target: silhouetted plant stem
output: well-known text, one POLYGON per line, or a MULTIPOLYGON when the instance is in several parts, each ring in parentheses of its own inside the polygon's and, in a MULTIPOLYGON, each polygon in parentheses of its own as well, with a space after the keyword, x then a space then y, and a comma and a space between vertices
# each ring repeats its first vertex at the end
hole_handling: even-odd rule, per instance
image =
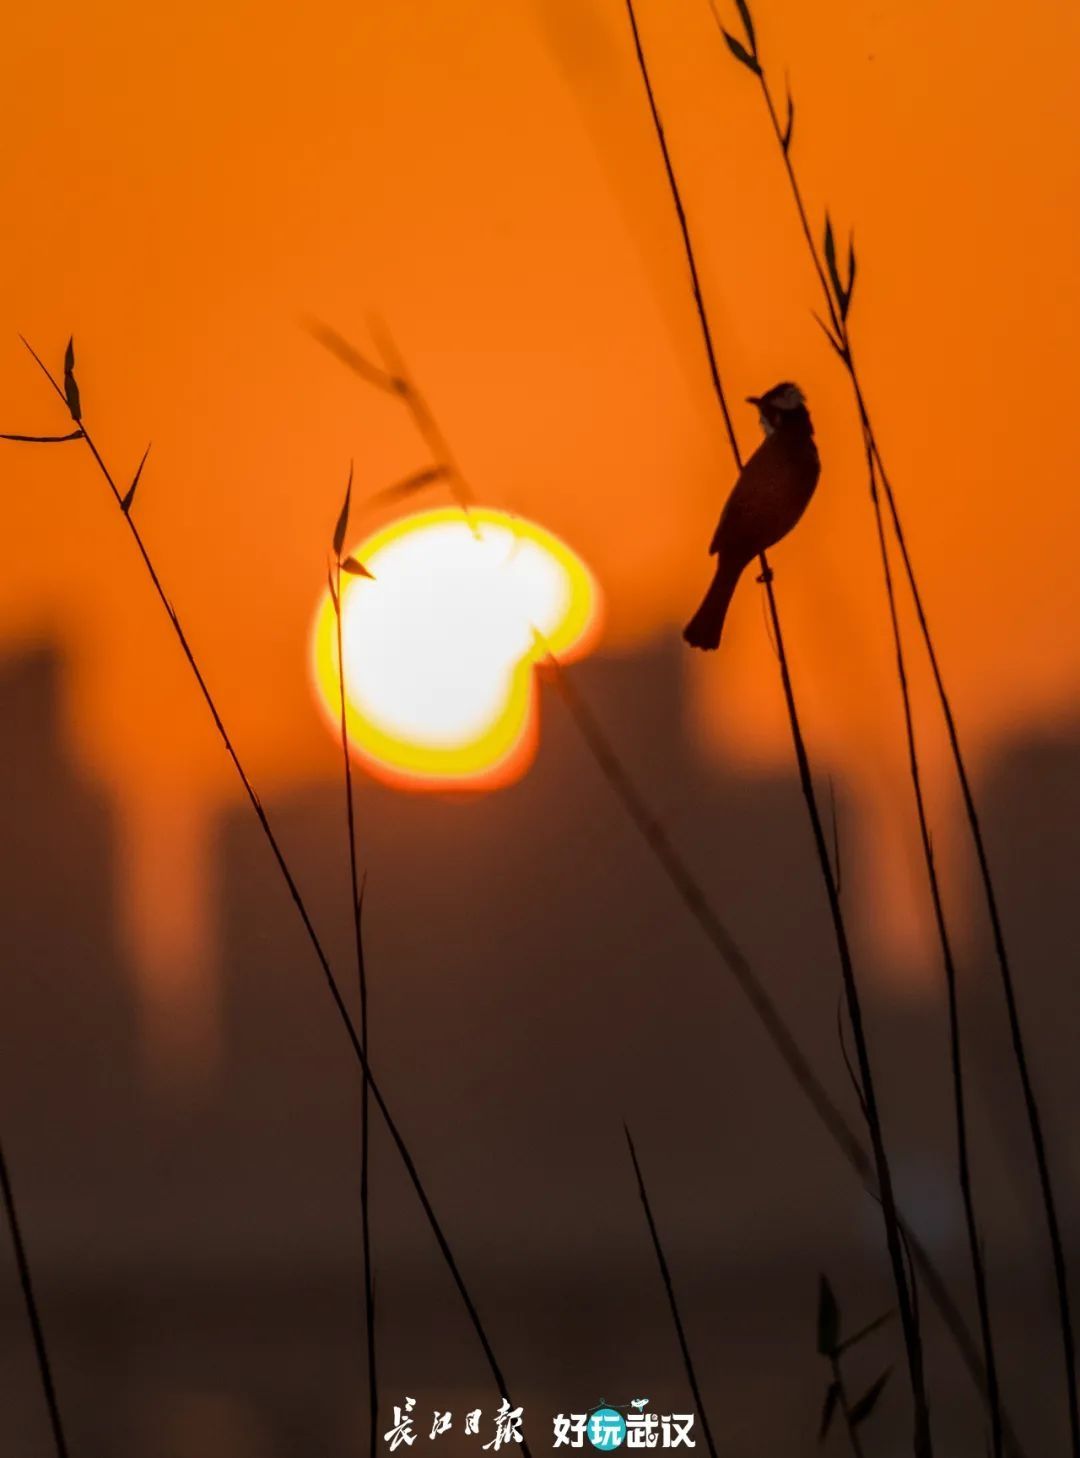
POLYGON ((445 482, 474 534, 476 529, 471 513, 474 502, 472 491, 440 426, 425 396, 411 376, 387 329, 380 321, 372 321, 377 335, 377 344, 384 363, 382 368, 375 365, 333 328, 321 321, 313 320, 306 325, 311 335, 342 363, 371 385, 399 399, 410 415, 417 431, 436 464, 416 472, 390 491, 394 495, 410 494, 440 481, 445 482))
MULTIPOLYGON (((1000 1458, 1004 1440, 997 1370, 985 1268, 975 1209, 968 1142, 962 1062, 962 1047, 956 966, 947 925, 925 803, 901 631, 879 497, 877 463, 868 422, 863 415, 863 432, 870 495, 873 508, 901 697, 909 769, 917 815, 921 845, 945 973, 948 1005, 950 1060, 953 1089, 959 1180, 978 1311, 993 1455, 1000 1458)), ((827 303, 841 358, 850 359, 845 307, 837 307, 813 241, 790 158, 790 136, 786 143, 761 69, 758 73, 784 161, 795 195, 799 217, 827 303)), ((755 48, 751 54, 760 66, 755 48)))
POLYGON ((684 1367, 696 1407, 700 1416, 708 1450, 712 1458, 717 1458, 717 1451, 697 1379, 689 1345, 661 1239, 655 1222, 635 1146, 628 1126, 624 1122, 624 1130, 650 1235, 679 1343, 684 1367))
POLYGON ((832 1380, 832 1389, 835 1394, 835 1401, 843 1418, 853 1458, 864 1458, 864 1453, 856 1424, 853 1419, 850 1398, 842 1370, 839 1354, 834 1351, 827 1356, 832 1380))
MULTIPOLYGON (((932 1447, 921 1342, 906 1274, 892 1179, 882 1130, 860 999, 845 925, 798 714, 768 560, 764 552, 759 559, 776 646, 798 771, 825 889, 837 947, 849 1019, 852 1028, 886 1234, 886 1242, 896 1290, 911 1385, 915 1419, 914 1450, 918 1458, 929 1458, 932 1447)), ((632 0, 626 0, 636 54, 679 225, 714 390, 719 403, 736 468, 741 472, 743 463, 727 403, 702 292, 690 230, 649 75, 632 0)))
POLYGON ((977 1304, 986 1375, 993 1458, 1001 1458, 1003 1447, 1000 1395, 985 1268, 975 1208, 969 1152, 962 1059, 962 1048, 956 964, 948 931, 925 804, 900 626, 897 611, 888 551, 878 495, 874 456, 866 439, 868 469, 900 687, 909 764, 923 854, 944 967, 948 1004, 950 1059, 955 1113, 958 1173, 977 1304))
POLYGON ((904 566, 939 700, 983 886, 1006 1009, 1013 1055, 1017 1068, 1033 1148, 1051 1252, 1065 1369, 1072 1458, 1080 1458, 1080 1400, 1076 1371, 1076 1345, 1069 1292, 1067 1263, 1038 1099, 1027 1054, 1012 971, 982 829, 950 701, 927 620, 895 500, 851 363, 851 376, 856 388, 861 420, 869 438, 904 566))
POLYGON ((29 1261, 23 1239, 10 1175, 3 1148, 0 1143, 0 1190, 11 1234, 18 1275, 31 1332, 39 1374, 51 1426, 57 1458, 68 1458, 68 1450, 60 1414, 57 1394, 42 1323, 34 1290, 29 1261))
POLYGON ((853 1458, 864 1458, 863 1450, 856 1426, 852 1419, 850 1401, 838 1357, 834 1354, 830 1359, 830 1365, 838 1396, 838 1401, 848 1436, 853 1458))
MULTIPOLYGON (((342 563, 339 550, 334 563, 335 587, 334 602, 339 679, 340 731, 343 760, 347 831, 349 846, 350 881, 356 960, 359 988, 360 1019, 359 1036, 367 1060, 370 1056, 366 965, 362 923, 362 887, 358 869, 352 770, 347 727, 341 591, 342 563)), ((370 1078, 366 1066, 363 1072, 361 1099, 361 1151, 360 1190, 369 1406, 369 1445, 371 1458, 375 1458, 378 1441, 378 1407, 369 1183, 370 1157, 369 1138, 370 1078)))
MULTIPOLYGON (((848 375, 866 443, 882 486, 943 717, 978 866, 1006 1008, 1013 1054, 1017 1066, 1036 1163, 1050 1246, 1057 1296, 1059 1322, 1066 1373, 1066 1388, 1073 1458, 1080 1458, 1080 1402, 1076 1370, 1076 1351, 1064 1248, 1039 1106, 1027 1057, 1011 965, 981 824, 952 708, 893 491, 866 401, 847 325, 853 275, 849 276, 847 295, 838 307, 812 230, 791 155, 793 106, 789 97, 789 124, 782 128, 754 36, 750 32, 751 60, 780 152, 806 245, 828 310, 832 328, 827 334, 848 375)), ((875 515, 880 519, 880 506, 875 497, 875 515)))
POLYGON ((830 1365, 830 1382, 825 1392, 818 1434, 819 1445, 827 1439, 837 1410, 841 1413, 855 1458, 862 1458, 863 1448, 859 1430, 876 1409, 890 1379, 891 1367, 886 1368, 855 1401, 851 1401, 842 1366, 843 1355, 871 1335, 888 1321, 893 1312, 886 1312, 849 1337, 843 1337, 841 1311, 828 1278, 822 1273, 819 1282, 817 1325, 817 1351, 830 1365))
MULTIPOLYGON (((328 991, 361 1072, 367 1074, 370 1093, 384 1121, 468 1315, 500 1395, 508 1398, 509 1390, 477 1310, 409 1150, 377 1083, 309 912, 259 798, 224 723, 177 614, 164 589, 149 552, 130 512, 131 498, 122 496, 115 480, 80 416, 76 419, 87 447, 116 501, 156 593, 166 613, 182 651, 284 881, 319 964, 328 991)), ((32 348, 26 346, 58 395, 71 408, 71 400, 32 348)), ((522 1440, 521 1451, 528 1454, 527 1444, 522 1440)))
POLYGON ((854 1041, 863 1105, 870 1139, 890 1261, 892 1268, 913 1396, 915 1423, 914 1448, 917 1458, 928 1458, 932 1451, 920 1332, 907 1280, 898 1215, 862 1015, 861 1002, 837 888, 814 789, 810 766, 797 713, 768 566, 761 554, 769 608, 778 653, 799 775, 828 901, 841 969, 847 1010, 854 1041))

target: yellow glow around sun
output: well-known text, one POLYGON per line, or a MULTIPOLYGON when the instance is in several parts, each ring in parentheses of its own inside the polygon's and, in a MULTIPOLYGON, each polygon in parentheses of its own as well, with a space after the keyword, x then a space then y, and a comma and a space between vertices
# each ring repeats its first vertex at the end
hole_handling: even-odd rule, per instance
MULTIPOLYGON (((600 593, 587 567, 563 542, 536 524, 492 510, 472 508, 468 524, 459 508, 445 508, 415 515, 393 522, 351 550, 373 575, 373 580, 342 576, 342 609, 347 731, 352 748, 379 777, 416 786, 501 785, 524 771, 536 746, 536 714, 533 666, 551 651, 561 662, 582 655, 595 637, 600 593)), ((341 730, 335 614, 327 591, 317 613, 313 641, 313 666, 319 698, 336 734, 341 730)))

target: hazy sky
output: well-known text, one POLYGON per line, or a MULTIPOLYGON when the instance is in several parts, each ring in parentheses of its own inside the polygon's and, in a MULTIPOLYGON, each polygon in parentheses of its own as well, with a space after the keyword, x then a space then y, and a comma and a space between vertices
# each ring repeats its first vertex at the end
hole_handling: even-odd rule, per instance
MULTIPOLYGON (((136 513, 257 780, 271 790, 336 771, 335 751, 310 694, 305 648, 348 457, 373 490, 425 460, 405 416, 343 373, 298 327, 313 312, 362 341, 370 310, 389 320, 483 501, 526 513, 562 534, 594 568, 608 599, 607 647, 622 650, 676 630, 710 572, 704 550, 732 468, 708 386, 668 202, 619 0, 450 0, 168 7, 60 1, 10 15, 0 83, 7 226, 0 241, 0 428, 58 429, 62 412, 17 342, 20 329, 54 362, 74 331, 87 419, 121 477, 153 441, 136 513)), ((1078 193, 1075 6, 1042 0, 1022 13, 886 0, 807 7, 781 0, 756 7, 763 56, 780 84, 787 67, 797 102, 795 153, 815 219, 828 203, 842 236, 853 225, 860 262, 853 331, 962 724, 980 752, 1004 730, 1074 715, 1079 677, 1076 472, 1071 438, 1080 288, 1074 264, 1078 193)), ((848 389, 809 313, 819 303, 755 85, 724 51, 704 0, 640 0, 639 16, 699 250, 732 400, 793 376, 810 396, 825 468, 819 494, 799 534, 775 554, 779 598, 812 745, 822 770, 844 767, 862 796, 880 864, 900 868, 910 850, 881 830, 903 782, 896 695, 869 509, 848 389)), ((70 654, 65 713, 74 750, 120 798, 128 840, 130 934, 151 960, 202 936, 201 845, 210 812, 235 787, 112 506, 81 447, 9 447, 0 458, 7 557, 0 584, 0 632, 9 647, 51 635, 70 654)), ((757 589, 745 584, 720 656, 687 663, 688 709, 700 731, 751 759, 787 763, 789 746, 757 589)), ((757 439, 752 409, 736 407, 744 446, 757 439)))

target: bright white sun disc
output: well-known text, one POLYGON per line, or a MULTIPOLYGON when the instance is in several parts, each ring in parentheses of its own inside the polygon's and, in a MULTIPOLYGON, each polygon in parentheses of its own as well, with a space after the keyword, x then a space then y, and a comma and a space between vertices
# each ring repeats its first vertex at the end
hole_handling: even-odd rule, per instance
MULTIPOLYGON (((493 511, 474 508, 467 523, 460 510, 448 509, 413 516, 392 524, 353 550, 374 578, 343 578, 342 625, 349 741, 379 771, 425 781, 481 779, 506 767, 520 748, 532 718, 531 665, 549 648, 561 658, 579 655, 595 623, 598 591, 586 567, 564 543, 537 525, 493 511)), ((326 594, 315 628, 315 672, 325 707, 340 733, 336 630, 332 603, 326 594)))

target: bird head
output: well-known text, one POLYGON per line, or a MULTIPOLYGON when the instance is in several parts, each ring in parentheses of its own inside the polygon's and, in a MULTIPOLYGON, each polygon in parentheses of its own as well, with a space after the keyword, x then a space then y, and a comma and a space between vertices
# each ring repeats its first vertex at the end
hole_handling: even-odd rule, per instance
POLYGON ((782 382, 760 396, 748 397, 748 402, 757 407, 762 426, 767 434, 771 434, 783 426, 797 423, 809 425, 809 416, 804 396, 798 386, 790 382, 782 382))

